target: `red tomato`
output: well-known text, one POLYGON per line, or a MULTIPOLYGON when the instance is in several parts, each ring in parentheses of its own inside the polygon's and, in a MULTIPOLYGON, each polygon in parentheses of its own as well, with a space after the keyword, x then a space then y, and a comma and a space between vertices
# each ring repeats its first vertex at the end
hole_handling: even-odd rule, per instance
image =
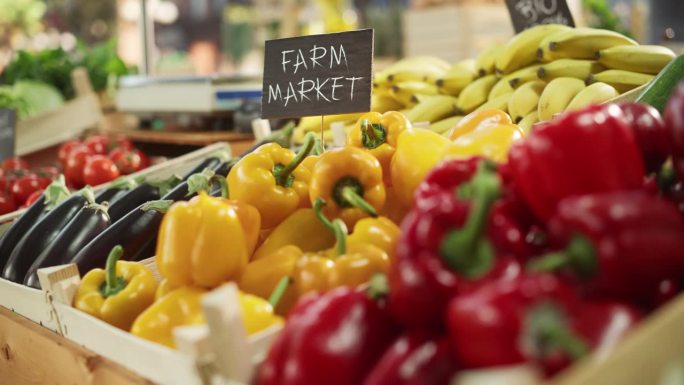
POLYGON ((5 177, 0 177, 0 194, 11 194, 11 190, 12 186, 16 180, 16 178, 12 176, 3 176, 5 177))
POLYGON ((58 168, 53 166, 43 166, 32 169, 32 174, 53 180, 57 178, 59 176, 60 172, 58 168))
POLYGON ((102 155, 94 155, 87 160, 83 174, 83 178, 85 183, 92 186, 96 186, 113 180, 120 176, 120 172, 119 170, 112 160, 102 155))
POLYGON ((66 163, 64 173, 68 183, 78 188, 82 187, 84 184, 83 174, 87 159, 93 155, 89 147, 85 146, 74 147, 70 153, 66 163))
POLYGON ((16 204, 23 205, 34 192, 44 189, 51 183, 51 179, 36 177, 38 176, 25 176, 18 179, 12 186, 12 196, 16 204))
POLYGON ((103 155, 107 154, 110 144, 110 140, 108 136, 102 135, 95 135, 88 138, 83 143, 90 148, 94 154, 99 154, 103 155))
POLYGON ((129 139, 124 135, 117 135, 112 138, 111 148, 110 149, 122 148, 127 149, 132 149, 133 145, 130 139, 129 139))
POLYGON ((141 170, 149 166, 149 158, 141 151, 137 149, 127 149, 120 147, 113 150, 109 153, 109 157, 118 167, 122 174, 130 174, 141 170))
POLYGON ((41 195, 44 191, 44 189, 34 191, 28 198, 22 207, 27 207, 31 206, 34 202, 38 200, 41 195))
POLYGON ((73 148, 83 145, 80 141, 76 140, 72 140, 66 142, 61 145, 59 149, 58 156, 60 163, 64 166, 65 166, 70 153, 73 148))
POLYGON ((29 168, 29 164, 23 159, 19 157, 13 157, 5 159, 2 163, 2 168, 6 171, 22 170, 26 170, 29 168))
POLYGON ((5 194, 0 194, 0 214, 6 214, 14 211, 18 208, 17 207, 11 195, 5 194))

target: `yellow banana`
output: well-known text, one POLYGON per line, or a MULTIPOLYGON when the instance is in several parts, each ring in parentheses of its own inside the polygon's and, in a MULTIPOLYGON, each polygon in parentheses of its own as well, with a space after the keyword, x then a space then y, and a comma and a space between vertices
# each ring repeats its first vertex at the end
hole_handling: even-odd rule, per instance
POLYGON ((516 123, 531 112, 536 111, 539 99, 547 83, 538 80, 538 81, 529 82, 524 84, 514 91, 508 100, 508 112, 512 120, 516 123))
POLYGON ((464 117, 462 116, 458 115, 443 119, 431 124, 430 129, 435 132, 441 134, 447 133, 450 130, 464 117))
MULTIPOLYGON (((354 121, 358 120, 363 113, 350 113, 348 114, 325 115, 323 118, 323 129, 328 130, 331 124, 335 122, 345 122, 354 121)), ((308 116, 300 119, 297 129, 299 129, 305 132, 313 131, 320 132, 321 128, 321 116, 308 116)))
POLYGON ((403 105, 390 96, 385 94, 379 93, 373 93, 371 97, 371 111, 383 113, 389 111, 395 111, 403 108, 403 105))
POLYGON ((567 77, 560 77, 550 81, 544 89, 539 99, 537 112, 539 121, 546 121, 552 119, 554 115, 562 112, 566 109, 568 105, 577 94, 586 87, 585 82, 579 79, 567 77))
POLYGON ((477 57, 476 62, 476 69, 478 77, 482 77, 491 74, 495 73, 495 67, 496 61, 499 55, 503 52, 504 46, 502 45, 495 45, 481 52, 481 54, 477 57))
POLYGON ((444 76, 436 81, 436 84, 439 88, 441 92, 448 95, 457 96, 461 91, 464 88, 475 79, 476 75, 475 67, 475 63, 473 59, 468 59, 456 63, 446 72, 444 76))
POLYGON ((449 63, 441 59, 430 56, 415 56, 405 58, 393 64, 384 70, 376 74, 374 78, 374 83, 382 84, 387 83, 396 83, 406 81, 423 81, 427 78, 436 78, 450 67, 449 63))
POLYGON ((509 84, 509 79, 505 78, 500 78, 497 82, 493 87, 488 95, 488 100, 491 100, 499 96, 512 93, 515 89, 509 84))
POLYGON ((567 59, 559 59, 543 65, 538 69, 537 75, 541 79, 549 80, 561 77, 571 77, 579 79, 585 79, 590 75, 604 70, 605 69, 602 65, 595 61, 589 60, 567 59))
POLYGON ((504 79, 507 79, 511 87, 516 88, 525 83, 539 79, 537 73, 541 65, 533 65, 518 70, 510 74, 505 76, 504 79))
POLYGON ((588 76, 587 83, 600 82, 609 84, 615 88, 618 92, 623 93, 649 82, 655 77, 655 75, 629 71, 619 70, 608 70, 588 76))
POLYGON ((548 35, 563 31, 569 30, 570 27, 558 24, 547 24, 545 25, 538 25, 521 32, 515 36, 505 45, 503 50, 496 60, 496 67, 499 72, 507 74, 536 62, 536 51, 541 41, 548 35))
POLYGON ((576 28, 558 32, 548 36, 542 40, 539 46, 537 54, 538 58, 545 60, 551 60, 563 58, 584 59, 594 59, 599 51, 612 47, 622 45, 637 45, 637 42, 619 33, 609 30, 589 28, 576 28))
POLYGON ((412 122, 421 122, 425 121, 434 122, 444 119, 444 118, 456 115, 456 98, 450 96, 440 95, 435 96, 427 96, 406 113, 406 117, 412 122))
POLYGON ((457 107, 458 107, 460 111, 466 114, 471 112, 487 101, 487 97, 491 90, 498 80, 498 78, 494 75, 488 75, 474 81, 464 88, 458 97, 457 107))
POLYGON ((597 57, 599 62, 608 68, 652 74, 657 74, 676 56, 673 51, 666 47, 654 45, 640 45, 636 46, 628 45, 623 46, 618 46, 605 49, 598 52, 597 57))
POLYGON ((484 109, 493 108, 505 111, 508 111, 508 106, 509 100, 514 92, 510 90, 510 92, 499 95, 493 98, 488 99, 485 103, 478 107, 475 111, 484 109))
POLYGON ((586 87, 575 96, 568 105, 565 111, 571 111, 580 109, 592 104, 599 104, 611 100, 619 95, 618 91, 613 87, 605 83, 597 82, 586 87))
POLYGON ((522 129, 525 134, 525 136, 527 136, 532 132, 532 128, 538 121, 539 123, 539 118, 537 112, 538 111, 532 111, 524 117, 522 118, 518 124, 518 126, 522 129))

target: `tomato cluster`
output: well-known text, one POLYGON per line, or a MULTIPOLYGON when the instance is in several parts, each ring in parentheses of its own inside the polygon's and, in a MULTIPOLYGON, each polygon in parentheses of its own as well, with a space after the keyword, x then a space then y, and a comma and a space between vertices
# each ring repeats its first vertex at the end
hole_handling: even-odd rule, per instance
POLYGON ((28 164, 24 159, 17 157, 4 159, 0 167, 0 214, 5 214, 13 211, 20 207, 25 207, 29 205, 38 198, 44 189, 50 184, 52 180, 58 176, 59 171, 56 167, 46 166, 30 169, 28 164))
POLYGON ((124 137, 111 137, 103 135, 94 135, 82 141, 75 140, 66 142, 59 149, 59 159, 64 169, 64 173, 68 184, 73 187, 79 188, 85 185, 94 186, 111 181, 121 175, 133 173, 149 166, 149 158, 139 149, 134 148, 130 140, 124 137))

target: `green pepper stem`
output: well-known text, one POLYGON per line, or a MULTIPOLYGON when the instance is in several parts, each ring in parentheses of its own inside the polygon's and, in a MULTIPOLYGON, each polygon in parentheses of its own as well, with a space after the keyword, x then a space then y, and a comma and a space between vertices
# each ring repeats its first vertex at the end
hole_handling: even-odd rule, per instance
POLYGON ((347 186, 342 189, 341 194, 342 198, 347 202, 353 206, 363 211, 374 218, 378 216, 376 209, 361 196, 357 193, 355 189, 352 187, 347 186))
POLYGON ((362 143, 366 148, 373 149, 378 147, 386 142, 387 131, 385 127, 380 124, 371 124, 367 119, 363 119, 360 124, 360 128, 362 137, 362 143))
POLYGON ((282 298, 289 285, 292 281, 291 277, 287 276, 280 280, 271 294, 268 301, 274 309, 275 309, 282 298))
POLYGON ((123 247, 120 245, 116 245, 110 252, 107 258, 106 265, 105 285, 102 293, 105 298, 116 294, 125 288, 125 282, 116 275, 116 269, 117 263, 123 254, 123 247))
POLYGON ((348 230, 345 224, 342 220, 338 219, 331 221, 326 217, 322 211, 322 209, 326 204, 325 200, 321 198, 317 198, 314 202, 313 206, 314 212, 319 221, 329 230, 333 233, 336 239, 337 243, 336 249, 338 256, 344 255, 346 252, 346 241, 348 230))
POLYGON ((480 162, 477 171, 469 183, 472 200, 469 213, 465 223, 460 229, 447 233, 440 247, 441 255, 451 268, 468 277, 477 277, 489 271, 494 259, 494 253, 491 245, 483 235, 487 225, 491 207, 496 201, 500 195, 500 179, 489 167, 485 162, 480 162))
POLYGON ((295 121, 290 121, 279 130, 275 131, 261 141, 261 143, 265 143, 274 142, 284 147, 290 147, 290 140, 296 127, 295 121))
POLYGON ((595 274, 597 270, 596 250, 591 240, 585 236, 576 233, 570 240, 565 250, 549 253, 530 261, 527 265, 527 269, 531 271, 548 272, 555 271, 565 267, 570 267, 579 277, 588 278, 595 274))
POLYGON ((574 332, 570 328, 566 321, 566 317, 558 306, 553 303, 548 302, 544 302, 537 305, 528 312, 525 324, 527 328, 527 335, 530 337, 537 354, 543 357, 547 352, 559 349, 567 354, 573 361, 582 357, 588 353, 589 349, 585 342, 574 332))
POLYGON ((275 175, 276 183, 280 186, 286 186, 288 179, 294 170, 310 155, 313 150, 316 143, 316 137, 314 133, 308 133, 305 137, 304 143, 301 149, 297 153, 290 163, 289 163, 283 168, 275 175))

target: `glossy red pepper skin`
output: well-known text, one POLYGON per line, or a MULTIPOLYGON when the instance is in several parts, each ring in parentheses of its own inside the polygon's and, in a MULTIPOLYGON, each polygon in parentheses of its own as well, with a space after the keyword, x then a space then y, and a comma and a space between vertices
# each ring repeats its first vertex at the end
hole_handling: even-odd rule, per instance
POLYGON ((564 268, 579 280, 586 294, 597 297, 617 298, 632 303, 647 305, 655 296, 661 281, 668 278, 681 279, 684 275, 684 220, 676 208, 668 202, 644 192, 633 191, 597 194, 567 198, 558 205, 558 212, 549 222, 549 234, 555 244, 569 246, 564 252, 557 253, 558 268, 564 268))
POLYGON ((456 360, 462 368, 480 368, 492 366, 517 364, 529 361, 533 358, 533 352, 526 348, 523 336, 525 332, 526 312, 536 305, 551 302, 565 308, 574 308, 576 301, 575 295, 571 287, 555 276, 548 274, 521 275, 514 279, 493 281, 466 294, 454 297, 449 303, 446 318, 447 327, 456 360))
POLYGON ((626 102, 618 104, 623 113, 623 122, 633 129, 634 132, 648 173, 655 173, 659 171, 665 161, 669 156, 672 150, 672 144, 671 133, 665 124, 658 110, 651 106, 646 104, 633 102, 626 102))
POLYGON ((631 129, 622 122, 623 115, 617 104, 592 106, 576 112, 568 113, 557 119, 540 126, 524 140, 514 144, 509 153, 509 164, 516 188, 523 199, 539 219, 546 221, 553 215, 560 200, 568 196, 622 190, 638 189, 642 186, 645 170, 635 136, 631 129))
MULTIPOLYGON (((505 165, 496 167, 504 185, 502 198, 496 202, 492 208, 487 234, 499 254, 511 254, 518 257, 525 257, 531 254, 532 250, 526 241, 526 235, 534 221, 533 216, 525 206, 510 185, 510 173, 505 165)), ((472 157, 468 159, 455 159, 444 161, 431 170, 424 181, 420 184, 415 194, 414 207, 419 210, 424 209, 435 202, 431 198, 437 195, 443 195, 445 200, 458 195, 458 189, 468 183, 474 174, 478 165, 485 158, 479 157, 472 157)))
POLYGON ((680 180, 684 180, 684 81, 681 81, 676 87, 666 105, 664 113, 664 118, 666 127, 671 132, 673 166, 680 180))
POLYGON ((437 385, 448 385, 452 376, 455 372, 457 367, 447 338, 430 332, 420 331, 412 331, 399 337, 387 350, 366 378, 362 385, 422 385, 426 384, 437 385))
MULTIPOLYGON (((398 244, 396 256, 388 276, 390 286, 389 297, 389 307, 392 314, 402 325, 412 328, 443 328, 443 314, 449 300, 462 289, 472 285, 472 281, 453 270, 447 265, 439 250, 445 235, 449 230, 461 227, 467 219, 470 203, 456 199, 455 195, 437 194, 424 201, 421 210, 415 209, 409 213, 402 224, 402 234, 398 244)), ((515 259, 498 257, 489 271, 476 281, 484 281, 516 277, 521 271, 520 265, 515 259)))
POLYGON ((314 294, 302 298, 291 312, 283 330, 276 340, 258 373, 257 385, 337 385, 360 384, 387 348, 394 340, 398 332, 391 318, 384 309, 364 292, 345 287, 340 287, 322 295, 314 294))

